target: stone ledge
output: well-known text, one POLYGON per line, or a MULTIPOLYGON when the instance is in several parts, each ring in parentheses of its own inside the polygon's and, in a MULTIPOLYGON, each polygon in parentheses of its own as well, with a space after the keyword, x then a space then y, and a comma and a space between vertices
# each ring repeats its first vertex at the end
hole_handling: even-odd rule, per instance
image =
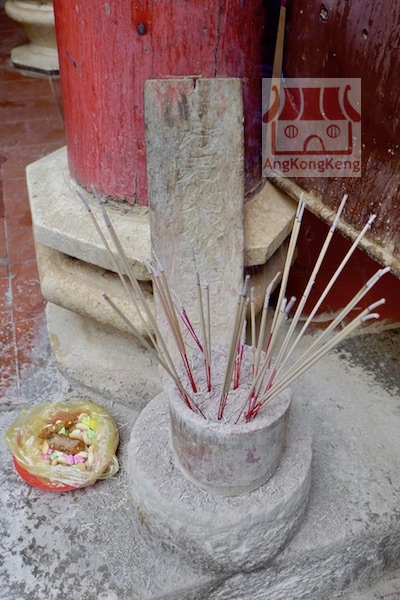
MULTIPOLYGON (((90 206, 102 230, 107 232, 100 210, 95 199, 76 184, 69 175, 66 146, 27 166, 26 173, 35 241, 70 256, 115 272, 114 265, 91 220, 76 194, 76 189, 80 191, 90 206)), ((107 207, 109 216, 119 237, 137 278, 144 281, 148 280, 149 276, 142 259, 150 259, 151 254, 149 216, 147 207, 123 205, 116 206, 109 203, 107 207)), ((106 232, 107 241, 110 238, 106 232)))
POLYGON ((287 194, 266 179, 263 187, 253 196, 245 201, 244 208, 245 257, 245 263, 246 267, 265 264, 282 244, 291 231, 297 207, 297 203, 290 198, 287 194))
MULTIPOLYGON (((95 321, 103 327, 109 328, 116 332, 132 335, 132 331, 115 313, 101 297, 103 290, 117 304, 134 325, 140 334, 146 336, 146 332, 142 321, 138 316, 117 275, 103 268, 85 262, 48 247, 36 242, 36 255, 42 293, 47 301, 95 321)), ((260 312, 264 303, 265 289, 275 276, 277 272, 283 270, 286 251, 284 244, 269 260, 266 264, 251 268, 247 271, 251 276, 251 283, 255 291, 255 305, 256 315, 260 312)), ((150 282, 141 282, 142 290, 154 315, 154 298, 150 282)))
MULTIPOLYGON (((110 297, 130 320, 140 334, 146 336, 146 330, 142 321, 138 316, 131 300, 125 291, 117 275, 100 267, 95 266, 76 259, 36 242, 36 253, 42 293, 49 302, 72 311, 95 321, 103 326, 123 334, 128 334, 132 337, 132 331, 124 322, 101 297, 103 290, 110 297)), ((154 301, 150 283, 141 282, 143 293, 154 315, 154 301)))
POLYGON ((161 391, 161 382, 158 364, 149 352, 136 341, 134 337, 117 333, 100 326, 92 320, 49 302, 46 308, 47 329, 51 348, 58 370, 69 379, 84 385, 135 410, 140 411, 148 401, 161 391))
MULTIPOLYGON (((94 199, 74 182, 69 175, 66 146, 33 163, 27 167, 27 184, 29 193, 34 235, 37 242, 66 254, 109 270, 115 270, 114 264, 99 238, 90 219, 76 195, 76 189, 80 190, 98 218, 99 223, 103 229, 103 220, 98 206, 94 199)), ((245 255, 245 266, 254 266, 264 264, 274 253, 290 232, 296 209, 297 203, 269 181, 265 181, 263 188, 244 203, 245 255)), ((151 255, 149 213, 148 207, 132 206, 125 204, 114 205, 109 202, 107 210, 138 279, 144 281, 150 279, 142 258, 149 259, 151 255)))

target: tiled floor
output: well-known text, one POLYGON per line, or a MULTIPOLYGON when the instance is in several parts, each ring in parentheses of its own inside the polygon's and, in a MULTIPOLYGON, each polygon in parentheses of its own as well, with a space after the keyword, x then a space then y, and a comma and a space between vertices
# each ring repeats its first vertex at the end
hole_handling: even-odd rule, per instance
POLYGON ((64 130, 61 109, 59 79, 13 68, 10 58, 11 48, 26 42, 22 30, 0 8, 0 398, 11 385, 19 391, 21 367, 29 360, 31 344, 36 332, 43 324, 45 302, 40 292, 25 175, 25 166, 64 145, 64 130))

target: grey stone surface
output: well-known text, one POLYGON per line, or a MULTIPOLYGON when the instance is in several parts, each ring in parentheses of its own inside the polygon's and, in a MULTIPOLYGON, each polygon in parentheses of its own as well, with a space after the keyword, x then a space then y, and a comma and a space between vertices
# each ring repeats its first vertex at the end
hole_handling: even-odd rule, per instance
MULTIPOLYGON (((26 170, 27 182, 35 241, 71 256, 112 271, 115 270, 114 264, 107 252, 87 212, 76 195, 76 190, 80 191, 90 206, 100 226, 108 239, 100 208, 94 198, 77 185, 70 177, 67 160, 67 151, 64 147, 29 165, 26 170)), ((126 204, 107 202, 107 209, 110 219, 114 226, 137 278, 142 281, 150 279, 142 258, 150 259, 150 237, 148 207, 132 206, 126 204)))
MULTIPOLYGON (((95 200, 74 182, 69 173, 67 159, 67 149, 64 147, 27 166, 27 180, 35 239, 40 243, 68 255, 110 270, 114 270, 113 262, 107 254, 89 217, 76 195, 77 188, 82 193, 94 212, 99 223, 103 228, 103 220, 95 200)), ((263 264, 273 254, 289 233, 296 207, 296 203, 277 187, 267 181, 264 186, 244 202, 245 254, 245 262, 248 267, 263 264)), ((143 263, 142 258, 149 259, 151 254, 149 211, 147 207, 110 203, 106 206, 138 279, 148 281, 148 273, 143 263)))
MULTIPOLYGON (((385 571, 400 566, 400 523, 398 506, 400 498, 399 443, 399 395, 384 391, 375 376, 380 364, 358 367, 349 364, 340 349, 330 354, 300 380, 294 388, 295 397, 303 400, 310 409, 313 434, 313 479, 309 510, 302 528, 292 542, 265 572, 254 573, 252 577, 231 579, 210 599, 299 600, 332 600, 338 597, 347 598, 345 588, 356 581, 368 586, 385 571)), ((375 344, 375 352, 385 356, 385 344, 379 344, 379 336, 368 336, 368 344, 375 344)), ((367 356, 372 350, 359 338, 353 338, 353 343, 364 349, 367 356)), ((395 355, 399 356, 400 349, 397 343, 395 355)))
POLYGON ((246 199, 244 206, 245 255, 245 262, 246 266, 262 265, 268 261, 278 249, 290 233, 297 208, 297 203, 279 188, 266 179, 262 188, 250 198, 246 199))
MULTIPOLYGON (((122 471, 110 480, 99 481, 92 487, 65 493, 44 492, 28 486, 16 473, 3 440, 1 439, 0 501, 2 509, 0 519, 0 599, 5 600, 64 600, 72 594, 91 600, 117 600, 124 598, 143 600, 150 598, 187 598, 185 589, 201 589, 209 579, 184 564, 179 564, 167 555, 156 556, 147 546, 136 539, 131 521, 131 507, 127 488, 125 464, 127 435, 137 415, 134 411, 102 401, 117 422, 121 437, 119 456, 122 471)), ((2 439, 6 427, 16 418, 18 411, 14 409, 3 415, 0 426, 2 439)))
MULTIPOLYGON (((117 333, 133 335, 132 329, 123 321, 100 295, 105 292, 131 322, 140 335, 147 337, 147 330, 130 296, 126 291, 117 274, 74 258, 36 242, 36 255, 42 293, 46 300, 61 307, 97 322, 100 329, 112 329, 117 333)), ((150 310, 154 312, 154 304, 151 284, 147 282, 140 282, 139 284, 150 310)), ((148 327, 152 328, 146 319, 148 327)))
MULTIPOLYGON (((239 79, 201 79, 185 78, 172 80, 149 80, 145 85, 146 152, 148 169, 150 220, 152 250, 162 263, 168 278, 169 284, 184 305, 194 325, 198 328, 200 320, 197 306, 196 285, 192 255, 194 251, 202 284, 209 283, 211 312, 211 337, 221 343, 230 343, 233 324, 226 315, 234 315, 243 277, 244 258, 243 205, 244 192, 243 165, 243 115, 241 83, 239 79), (229 112, 225 107, 229 102, 229 112)), ((157 311, 157 317, 163 332, 168 331, 161 311, 157 311)))
MULTIPOLYGON (((231 577, 212 577, 163 550, 156 553, 149 542, 135 536, 127 480, 127 448, 137 411, 108 401, 90 391, 90 397, 108 408, 117 421, 121 435, 119 454, 121 471, 115 478, 101 482, 86 490, 61 494, 47 494, 29 487, 15 473, 0 433, 0 600, 64 600, 74 593, 91 600, 235 600, 398 600, 399 574, 389 572, 400 567, 400 537, 399 502, 400 498, 399 377, 397 364, 400 356, 400 335, 395 331, 352 340, 352 345, 331 353, 298 382, 294 389, 295 399, 308 413, 313 433, 313 466, 310 502, 303 526, 285 550, 265 568, 231 577)), ((20 389, 8 389, 3 395, 0 406, 0 431, 4 431, 22 407, 41 401, 89 394, 80 387, 72 384, 58 373, 49 355, 44 331, 38 331, 31 365, 24 367, 20 389)))
POLYGON ((106 396, 114 399, 134 409, 139 410, 162 389, 158 364, 150 353, 130 335, 118 333, 101 326, 90 319, 48 302, 46 310, 48 334, 55 361, 60 371, 71 380, 84 385, 106 396))
POLYGON ((336 597, 345 600, 400 600, 400 570, 390 571, 387 573, 376 582, 371 585, 366 586, 364 582, 364 586, 357 585, 353 586, 353 591, 348 589, 336 597))
POLYGON ((183 476, 174 459, 170 444, 170 424, 167 395, 163 392, 146 406, 134 426, 129 446, 128 469, 131 493, 137 525, 146 535, 150 535, 155 548, 169 547, 176 550, 181 559, 206 570, 226 572, 249 571, 265 565, 288 543, 300 526, 306 509, 311 481, 311 438, 306 416, 298 405, 293 407, 288 429, 285 449, 279 468, 268 482, 254 491, 237 496, 216 496, 197 487, 183 476))

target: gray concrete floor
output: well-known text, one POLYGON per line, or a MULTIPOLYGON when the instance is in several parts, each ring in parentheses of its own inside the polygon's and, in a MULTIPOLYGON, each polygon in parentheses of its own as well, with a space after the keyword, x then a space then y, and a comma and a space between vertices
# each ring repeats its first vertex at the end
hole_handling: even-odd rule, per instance
POLYGON ((382 600, 400 600, 400 546, 400 430, 400 378, 398 367, 400 356, 400 329, 356 337, 329 354, 297 384, 295 398, 309 407, 314 439, 314 478, 309 510, 304 525, 292 542, 274 562, 263 571, 231 577, 221 574, 202 573, 193 565, 147 543, 135 533, 126 469, 126 452, 131 428, 138 415, 129 408, 100 397, 68 381, 59 374, 49 353, 46 332, 43 328, 36 333, 31 363, 22 370, 20 390, 9 387, 0 400, 1 457, 0 464, 0 600, 61 600, 76 596, 91 600, 147 599, 268 600, 382 600), (26 485, 15 472, 2 435, 22 409, 42 401, 51 401, 84 395, 107 407, 116 420, 121 436, 119 451, 120 473, 89 488, 60 494, 42 492, 26 485))

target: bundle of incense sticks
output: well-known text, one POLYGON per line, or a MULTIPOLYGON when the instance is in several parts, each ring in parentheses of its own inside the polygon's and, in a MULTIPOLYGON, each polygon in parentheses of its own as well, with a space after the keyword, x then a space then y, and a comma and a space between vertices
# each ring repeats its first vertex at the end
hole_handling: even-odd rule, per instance
MULTIPOLYGON (((348 195, 344 195, 316 261, 308 282, 285 334, 284 329, 297 298, 286 299, 286 291, 290 268, 295 250, 305 206, 303 198, 299 203, 291 234, 283 273, 278 273, 266 289, 259 329, 257 336, 253 287, 248 295, 250 275, 245 276, 243 288, 238 297, 236 310, 233 321, 231 339, 217 413, 217 419, 222 421, 231 390, 239 388, 247 325, 246 315, 250 304, 250 329, 252 356, 252 380, 246 382, 247 397, 236 419, 236 423, 253 420, 262 408, 311 367, 336 345, 342 341, 368 320, 379 318, 376 308, 384 303, 384 298, 372 304, 347 323, 346 318, 383 275, 390 271, 390 267, 379 269, 363 286, 340 313, 289 368, 288 362, 319 308, 375 219, 375 215, 371 216, 342 260, 300 330, 298 326, 302 313, 328 249, 348 195), (272 290, 281 276, 281 284, 272 322, 267 332, 267 318, 272 290)), ((202 286, 193 252, 194 278, 197 297, 197 318, 201 331, 197 333, 192 321, 184 307, 168 284, 168 280, 160 262, 156 256, 154 264, 145 262, 167 323, 180 356, 181 366, 174 363, 166 343, 132 269, 119 239, 105 209, 104 205, 94 189, 111 242, 116 250, 116 258, 92 211, 80 192, 76 192, 85 207, 107 251, 111 257, 116 271, 144 327, 146 335, 142 335, 115 303, 104 292, 102 296, 174 381, 188 407, 205 418, 195 399, 198 387, 193 374, 181 326, 187 330, 203 358, 207 391, 211 392, 213 384, 209 285, 202 286), (186 384, 178 373, 186 373, 186 384)))

